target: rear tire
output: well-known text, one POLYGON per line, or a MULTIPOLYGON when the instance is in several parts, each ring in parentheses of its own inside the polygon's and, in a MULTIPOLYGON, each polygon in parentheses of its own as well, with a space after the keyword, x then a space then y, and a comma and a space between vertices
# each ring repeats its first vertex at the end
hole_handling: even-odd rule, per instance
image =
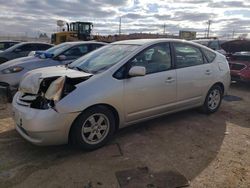
POLYGON ((115 118, 111 110, 103 106, 96 106, 82 112, 76 119, 72 126, 72 130, 70 132, 70 140, 73 145, 79 148, 87 150, 93 150, 101 147, 107 143, 111 138, 113 135, 115 131, 115 118))
POLYGON ((201 109, 203 113, 210 114, 216 112, 219 108, 220 107, 223 95, 223 93, 222 88, 218 85, 214 85, 208 92, 204 103, 201 109))

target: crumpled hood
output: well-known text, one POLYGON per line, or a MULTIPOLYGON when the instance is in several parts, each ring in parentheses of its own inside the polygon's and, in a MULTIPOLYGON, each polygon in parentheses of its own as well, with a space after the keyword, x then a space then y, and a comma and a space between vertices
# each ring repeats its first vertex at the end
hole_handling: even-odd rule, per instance
POLYGON ((87 77, 91 76, 91 74, 83 72, 77 70, 69 69, 64 66, 52 66, 54 67, 49 67, 37 69, 29 72, 27 73, 26 74, 21 81, 19 86, 19 90, 23 92, 23 93, 36 94, 38 93, 40 86, 40 85, 43 80, 43 79, 53 77, 61 77, 63 76, 71 78, 78 78, 87 77))
POLYGON ((6 68, 14 66, 22 66, 28 69, 32 67, 32 65, 33 64, 39 63, 43 63, 45 61, 49 61, 46 59, 42 59, 38 57, 30 56, 28 57, 24 57, 15 59, 4 63, 0 65, 0 70, 6 69, 6 68), (31 66, 29 66, 27 65, 31 65, 31 66))

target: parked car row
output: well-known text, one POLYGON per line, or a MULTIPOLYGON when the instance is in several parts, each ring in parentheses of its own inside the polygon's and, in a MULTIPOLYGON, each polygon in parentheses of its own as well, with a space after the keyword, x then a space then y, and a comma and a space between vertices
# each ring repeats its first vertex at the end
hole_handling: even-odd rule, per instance
POLYGON ((47 43, 35 42, 22 42, 8 48, 2 52, 0 54, 0 64, 1 64, 10 60, 18 58, 27 56, 31 51, 41 51, 46 50, 52 47, 53 45, 47 43))
POLYGON ((206 47, 195 43, 174 39, 141 39, 116 42, 106 45, 102 43, 91 42, 65 43, 54 47, 44 52, 37 52, 34 57, 28 57, 15 60, 5 63, 0 66, 1 75, 0 80, 5 79, 5 83, 10 82, 11 87, 20 86, 12 101, 16 129, 22 137, 36 145, 53 145, 71 143, 85 149, 96 149, 107 143, 119 128, 167 114, 190 108, 199 108, 206 113, 213 113, 218 110, 223 96, 227 91, 230 84, 230 76, 229 65, 225 56, 206 47))
POLYGON ((242 82, 250 84, 250 40, 229 40, 227 41, 225 40, 209 39, 206 39, 202 40, 196 40, 192 41, 203 45, 208 47, 221 53, 227 57, 229 62, 231 73, 231 77, 233 81, 235 81, 242 82))
POLYGON ((0 52, 1 52, 9 48, 14 45, 18 44, 20 42, 16 41, 0 41, 0 52))
POLYGON ((40 51, 36 52, 33 56, 24 57, 15 59, 7 62, 0 65, 0 86, 6 90, 9 101, 13 100, 12 99, 12 95, 17 91, 20 81, 24 74, 32 70, 39 68, 60 65, 66 65, 89 52, 98 48, 106 44, 105 43, 95 42, 68 42, 52 47, 45 51, 40 51))

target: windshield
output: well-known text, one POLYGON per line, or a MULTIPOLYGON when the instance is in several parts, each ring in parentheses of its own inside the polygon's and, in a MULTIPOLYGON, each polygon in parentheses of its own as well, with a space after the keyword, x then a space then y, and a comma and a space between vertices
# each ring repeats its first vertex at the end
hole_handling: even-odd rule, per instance
POLYGON ((54 57, 57 56, 66 50, 73 45, 69 44, 70 43, 63 43, 61 44, 60 44, 48 49, 49 50, 44 51, 47 53, 53 54, 54 57))
POLYGON ((94 74, 102 72, 106 70, 117 63, 128 55, 135 50, 138 46, 139 45, 125 45, 113 44, 115 45, 110 45, 103 47, 98 50, 92 52, 75 61, 68 66, 71 68, 77 68, 78 70, 82 70, 82 71, 94 74))

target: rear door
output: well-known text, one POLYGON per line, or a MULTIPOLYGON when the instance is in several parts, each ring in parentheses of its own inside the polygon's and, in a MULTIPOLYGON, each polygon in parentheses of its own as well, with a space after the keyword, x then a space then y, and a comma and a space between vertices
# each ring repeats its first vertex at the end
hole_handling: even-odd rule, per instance
POLYGON ((173 43, 173 47, 175 52, 175 63, 177 75, 177 100, 179 104, 183 106, 183 104, 188 106, 197 104, 201 102, 202 97, 207 89, 210 85, 212 81, 213 74, 211 64, 207 63, 204 56, 199 47, 194 46, 190 44, 184 43, 173 43))
POLYGON ((176 100, 176 72, 173 68, 169 43, 161 43, 156 45, 152 45, 138 54, 128 62, 128 69, 134 66, 142 66, 146 68, 146 76, 128 78, 124 80, 124 91, 125 111, 126 121, 131 122, 152 116, 159 115, 168 111, 169 109, 169 105, 174 103, 176 100))

